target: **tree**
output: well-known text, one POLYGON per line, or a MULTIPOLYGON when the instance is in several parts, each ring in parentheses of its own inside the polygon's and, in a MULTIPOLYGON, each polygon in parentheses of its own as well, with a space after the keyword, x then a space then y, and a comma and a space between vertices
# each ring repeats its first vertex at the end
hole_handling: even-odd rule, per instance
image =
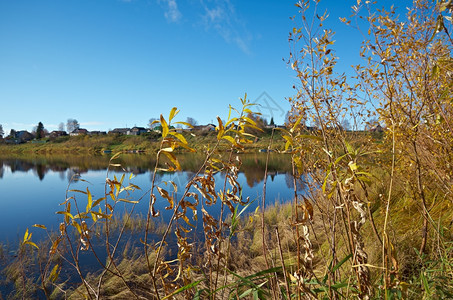
POLYGON ((40 139, 44 137, 45 137, 44 126, 42 122, 39 122, 36 130, 36 139, 40 139))
POLYGON ((59 131, 64 131, 64 123, 62 122, 60 122, 58 128, 59 131))
POLYGON ((275 125, 273 117, 272 116, 269 124, 269 125, 273 125, 271 126, 275 125))
POLYGON ((75 130, 80 128, 80 124, 79 123, 76 119, 71 119, 71 118, 67 120, 66 129, 67 127, 67 132, 70 133, 74 131, 75 130))
POLYGON ((15 129, 11 129, 10 132, 9 137, 11 138, 15 138, 16 136, 16 130, 15 129))
POLYGON ((158 123, 153 121, 158 121, 158 119, 156 118, 150 118, 149 121, 148 125, 151 130, 153 130, 160 124, 158 123))
POLYGON ((352 128, 351 127, 350 123, 348 119, 343 119, 342 123, 341 121, 341 126, 343 129, 344 130, 348 131, 352 128))
POLYGON ((186 122, 187 123, 193 125, 191 126, 195 126, 199 124, 198 123, 195 119, 191 117, 187 117, 186 122))
POLYGON ((0 123, 0 138, 3 137, 4 131, 2 126, 0 123))
POLYGON ((451 76, 453 69, 453 42, 451 38, 451 16, 441 16, 451 12, 451 1, 432 1, 414 0, 412 7, 408 8, 404 21, 394 6, 377 14, 371 13, 370 5, 365 5, 370 38, 362 44, 362 55, 365 59, 365 66, 357 66, 357 72, 363 85, 363 89, 369 92, 371 98, 380 100, 378 110, 379 118, 392 134, 394 145, 393 155, 398 163, 395 172, 404 186, 411 187, 411 202, 416 203, 423 223, 419 253, 429 252, 428 235, 436 201, 432 199, 432 194, 443 194, 446 199, 452 200, 451 195, 453 160, 451 154, 453 135, 453 108, 451 104, 452 85, 451 76))

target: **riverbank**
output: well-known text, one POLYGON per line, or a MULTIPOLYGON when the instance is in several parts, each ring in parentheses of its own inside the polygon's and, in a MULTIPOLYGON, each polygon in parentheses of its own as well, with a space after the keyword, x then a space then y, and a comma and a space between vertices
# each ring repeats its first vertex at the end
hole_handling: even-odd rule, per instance
MULTIPOLYGON (((51 154, 55 153, 66 154, 92 154, 108 152, 135 152, 151 154, 157 153, 160 145, 160 136, 151 134, 137 136, 117 135, 89 136, 91 135, 61 137, 54 139, 43 139, 38 142, 32 141, 21 144, 0 144, 0 151, 3 153, 24 153, 51 154)), ((213 132, 204 135, 196 136, 189 134, 183 134, 190 146, 196 150, 200 150, 212 148, 217 142, 217 133, 213 132)), ((268 148, 271 141, 271 134, 266 133, 256 138, 253 143, 245 145, 244 152, 258 152, 268 148)), ((275 150, 283 150, 284 141, 279 132, 274 134, 271 148, 275 150)), ((219 148, 226 150, 228 145, 225 142, 225 146, 219 148)), ((182 148, 181 152, 187 151, 182 148)))

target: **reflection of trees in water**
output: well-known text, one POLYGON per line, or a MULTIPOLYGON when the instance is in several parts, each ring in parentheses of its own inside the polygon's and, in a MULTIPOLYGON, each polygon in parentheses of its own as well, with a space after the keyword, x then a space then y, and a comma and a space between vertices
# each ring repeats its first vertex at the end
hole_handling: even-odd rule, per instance
POLYGON ((248 168, 244 168, 243 171, 246 178, 247 183, 249 187, 253 187, 260 183, 264 178, 264 174, 265 172, 261 168, 255 167, 250 167, 248 168))
POLYGON ((127 167, 123 168, 127 173, 131 173, 135 175, 142 174, 146 173, 148 170, 147 168, 135 167, 127 167))
MULTIPOLYGON (((3 156, 0 152, 0 165, 9 166, 12 172, 34 170, 35 174, 42 180, 48 171, 60 172, 60 178, 70 180, 75 173, 81 173, 90 170, 105 170, 109 165, 110 156, 106 155, 72 155, 56 154, 51 156, 27 154, 13 157, 7 155, 3 156)), ((111 166, 110 169, 121 172, 125 169, 128 173, 141 174, 151 171, 150 176, 152 177, 155 164, 155 155, 123 154, 112 162, 122 165, 119 167, 115 167, 111 166)), ((257 154, 240 155, 242 162, 241 172, 245 175, 248 186, 253 187, 262 182, 264 177, 267 154, 257 154)), ((269 158, 268 173, 272 181, 276 174, 290 172, 291 168, 291 163, 290 156, 275 154, 271 154, 269 158)), ((194 174, 200 167, 206 156, 193 154, 178 154, 182 169, 186 172, 187 182, 192 178, 194 174)), ((164 173, 158 171, 156 181, 160 182, 164 173)), ((221 179, 224 179, 224 173, 220 173, 221 179)))
MULTIPOLYGON (((67 178, 68 182, 72 181, 77 182, 81 177, 80 173, 81 175, 82 171, 76 168, 69 168, 67 172, 67 178)), ((86 171, 85 172, 86 174, 86 171)))
POLYGON ((13 160, 9 160, 4 162, 4 164, 8 165, 13 173, 17 171, 28 172, 28 171, 33 169, 35 165, 29 162, 25 162, 20 160, 15 159, 13 160))
POLYGON ((34 169, 34 172, 38 177, 41 181, 43 180, 46 173, 47 173, 47 167, 41 164, 37 164, 34 169))
POLYGON ((0 178, 3 178, 4 173, 4 169, 3 164, 4 163, 0 164, 0 178))
MULTIPOLYGON (((302 191, 306 189, 306 176, 304 175, 301 176, 295 179, 297 180, 296 181, 297 191, 302 191)), ((293 179, 293 175, 290 173, 285 173, 285 181, 288 188, 293 189, 294 189, 293 179)))
POLYGON ((65 170, 63 171, 64 170, 58 172, 59 174, 60 179, 63 181, 65 180, 66 176, 66 171, 65 170))
MULTIPOLYGON (((155 183, 159 183, 161 182, 163 177, 165 173, 161 171, 157 171, 156 174, 155 179, 155 183)), ((150 180, 151 181, 152 181, 154 172, 149 172, 150 180)))
POLYGON ((193 179, 196 173, 196 172, 188 170, 189 171, 185 171, 186 182, 188 182, 193 179))

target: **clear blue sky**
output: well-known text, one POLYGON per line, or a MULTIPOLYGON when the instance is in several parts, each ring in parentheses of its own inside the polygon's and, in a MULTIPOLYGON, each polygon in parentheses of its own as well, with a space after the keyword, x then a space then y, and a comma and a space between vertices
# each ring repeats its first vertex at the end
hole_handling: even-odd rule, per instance
MULTIPOLYGON (((49 131, 56 130, 60 122, 66 123, 68 118, 75 118, 87 130, 106 130, 118 127, 147 126, 148 120, 161 114, 167 115, 173 105, 180 109, 180 121, 192 116, 200 124, 214 122, 217 115, 225 119, 230 104, 239 108, 238 98, 247 93, 250 100, 254 101, 265 91, 282 110, 273 110, 275 123, 284 123, 284 113, 290 108, 286 98, 294 95, 293 84, 297 84, 295 74, 282 59, 289 56, 288 32, 295 26, 290 16, 298 15, 293 1, 186 0, 0 0, 0 121, 7 135, 12 127, 17 130, 31 130, 40 120, 49 131)), ((350 15, 350 6, 357 2, 352 0, 343 1, 325 0, 322 5, 329 8, 331 26, 336 33, 337 53, 340 58, 340 67, 345 69, 357 58, 361 35, 337 20, 350 15)))

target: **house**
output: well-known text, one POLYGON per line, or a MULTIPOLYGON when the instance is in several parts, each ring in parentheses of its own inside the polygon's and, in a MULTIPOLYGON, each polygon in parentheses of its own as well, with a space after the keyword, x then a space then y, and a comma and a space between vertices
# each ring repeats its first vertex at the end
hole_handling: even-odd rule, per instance
POLYGON ((116 128, 108 132, 108 134, 119 134, 124 135, 128 134, 128 132, 132 129, 128 128, 116 128))
POLYGON ((104 131, 91 131, 87 133, 90 135, 104 135, 108 134, 104 131))
POLYGON ((15 135, 16 141, 18 143, 24 143, 31 140, 35 138, 35 136, 27 131, 25 130, 21 130, 23 131, 17 131, 15 135))
POLYGON ((84 135, 88 134, 88 130, 81 128, 77 128, 79 129, 76 129, 70 133, 70 136, 75 136, 84 135))
POLYGON ((127 132, 127 135, 139 135, 147 132, 147 129, 143 127, 135 127, 137 126, 134 127, 127 132))
POLYGON ((377 124, 377 125, 371 128, 370 131, 371 132, 379 132, 379 133, 384 131, 383 127, 379 124, 377 124))
POLYGON ((67 131, 52 131, 49 135, 50 138, 53 139, 61 136, 65 136, 69 135, 65 132, 67 131))
POLYGON ((212 124, 209 124, 205 125, 199 125, 195 126, 190 130, 195 131, 207 132, 210 131, 215 131, 216 125, 212 124))

